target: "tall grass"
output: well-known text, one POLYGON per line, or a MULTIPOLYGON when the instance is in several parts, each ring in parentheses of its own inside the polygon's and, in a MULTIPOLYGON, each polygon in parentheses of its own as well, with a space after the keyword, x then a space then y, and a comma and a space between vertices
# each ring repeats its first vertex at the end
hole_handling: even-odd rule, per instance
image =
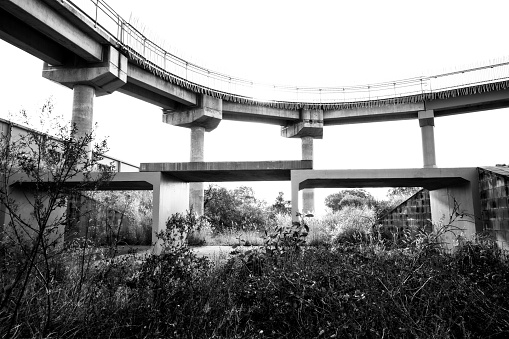
MULTIPOLYGON (((279 228, 261 248, 244 252, 214 266, 205 259, 199 258, 183 243, 171 243, 174 233, 168 232, 161 256, 149 255, 142 260, 132 254, 116 258, 88 256, 85 276, 79 274, 82 262, 80 249, 69 249, 61 259, 54 262, 53 313, 49 328, 52 337, 81 338, 117 337, 128 338, 168 337, 173 338, 504 338, 509 335, 509 263, 507 257, 490 239, 482 237, 463 241, 453 254, 441 252, 440 231, 433 234, 415 234, 399 247, 378 240, 374 236, 349 238, 345 241, 340 240, 329 246, 312 247, 303 245, 307 227, 293 225, 292 228, 279 228)), ((0 332, 6 338, 38 337, 41 323, 45 323, 45 311, 39 284, 32 284, 12 333, 0 332)), ((0 310, 0 327, 5 325, 8 310, 0 310)))

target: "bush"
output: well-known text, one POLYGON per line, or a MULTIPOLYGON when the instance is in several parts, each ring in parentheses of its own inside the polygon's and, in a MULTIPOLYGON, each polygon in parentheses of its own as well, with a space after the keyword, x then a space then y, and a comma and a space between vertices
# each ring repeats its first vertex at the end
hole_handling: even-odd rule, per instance
MULTIPOLYGON (((260 249, 239 253, 222 265, 212 266, 205 259, 196 257, 184 241, 187 224, 186 215, 175 215, 168 222, 166 231, 160 234, 163 252, 160 256, 150 255, 144 259, 131 255, 113 259, 86 248, 89 267, 84 276, 80 274, 84 247, 70 248, 62 258, 65 265, 56 265, 53 303, 54 319, 47 331, 55 337, 84 338, 111 337, 239 338, 503 338, 509 335, 509 261, 491 240, 483 237, 461 241, 455 253, 447 254, 440 250, 440 232, 428 235, 416 234, 401 248, 387 248, 374 239, 366 243, 339 242, 336 246, 304 247, 308 231, 305 222, 276 228, 260 249)), ((38 336, 37 329, 30 325, 43 313, 42 295, 34 284, 26 297, 32 302, 24 304, 16 324, 16 337, 38 336)))

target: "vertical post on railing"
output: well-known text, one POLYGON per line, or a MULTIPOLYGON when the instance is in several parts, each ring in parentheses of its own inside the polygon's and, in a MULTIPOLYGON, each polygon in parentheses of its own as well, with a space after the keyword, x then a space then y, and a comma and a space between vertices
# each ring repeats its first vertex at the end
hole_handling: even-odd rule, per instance
POLYGON ((320 103, 322 103, 322 90, 320 87, 319 91, 319 95, 320 103))
POLYGON ((124 29, 123 25, 124 25, 123 21, 119 18, 120 24, 120 41, 123 45, 124 43, 124 29))
POLYGON ((95 18, 94 27, 95 29, 97 25, 98 11, 98 0, 96 0, 95 18))
POLYGON ((120 40, 120 23, 119 25, 120 20, 117 16, 117 34, 116 36, 117 40, 121 41, 120 40))
POLYGON ((370 86, 368 86, 368 102, 371 98, 370 97, 370 86))
POLYGON ((188 79, 188 64, 186 61, 185 72, 185 77, 187 81, 188 79))

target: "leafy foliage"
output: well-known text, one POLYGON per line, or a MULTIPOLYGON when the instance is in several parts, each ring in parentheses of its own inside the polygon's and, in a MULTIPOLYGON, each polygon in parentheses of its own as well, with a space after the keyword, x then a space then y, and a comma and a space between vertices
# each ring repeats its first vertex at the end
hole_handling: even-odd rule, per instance
POLYGON ((274 203, 271 207, 273 216, 274 215, 279 214, 286 215, 290 215, 291 213, 291 202, 290 200, 286 200, 285 201, 283 192, 279 192, 279 193, 274 203))
POLYGON ((243 186, 233 190, 229 190, 225 188, 211 185, 204 193, 204 197, 205 216, 210 223, 214 232, 219 233, 229 230, 252 230, 263 229, 268 217, 267 209, 265 202, 257 200, 254 196, 254 192, 252 188, 243 186))
MULTIPOLYGON (((63 250, 61 245, 63 225, 72 222, 64 211, 68 197, 84 189, 95 189, 112 177, 111 166, 98 166, 106 149, 106 141, 93 145, 93 153, 89 153, 90 145, 94 140, 93 134, 78 135, 77 130, 61 124, 61 119, 52 116, 53 105, 49 102, 42 107, 39 123, 43 126, 49 122, 53 135, 45 134, 26 128, 21 132, 12 123, 0 138, 0 205, 5 223, 0 230, 1 249, 6 255, 1 257, 2 273, 0 281, 0 289, 2 293, 0 300, 0 324, 6 336, 15 336, 17 332, 16 325, 23 312, 31 312, 25 306, 32 303, 32 293, 38 293, 42 297, 37 301, 43 308, 33 317, 32 328, 43 337, 48 336, 54 320, 54 289, 60 276, 62 268, 59 258, 63 250)), ((27 117, 26 113, 22 111, 22 116, 27 117)))
POLYGON ((330 195, 326 197, 325 201, 325 205, 331 209, 334 212, 338 211, 347 206, 362 207, 364 206, 371 207, 375 204, 375 200, 373 196, 368 192, 363 189, 353 189, 351 190, 343 190, 336 193, 330 195))
MULTIPOLYGON (((505 338, 509 333, 509 303, 506 296, 509 291, 509 261, 490 239, 482 237, 463 242, 453 255, 441 251, 441 238, 448 228, 434 234, 419 233, 409 237, 405 247, 391 247, 374 239, 359 239, 356 243, 340 242, 331 247, 303 247, 307 231, 305 220, 270 234, 261 250, 238 253, 224 264, 216 266, 194 255, 182 240, 189 224, 185 215, 177 215, 168 220, 167 231, 161 234, 165 250, 161 256, 150 255, 144 259, 132 256, 96 261, 85 280, 86 293, 77 297, 72 288, 76 278, 71 253, 54 286, 58 294, 53 300, 57 320, 49 328, 53 336, 79 338, 114 337, 233 338, 459 338, 505 338)), ((17 336, 24 337, 40 333, 28 324, 35 323, 41 295, 32 290, 32 303, 25 305, 20 315, 17 336)))

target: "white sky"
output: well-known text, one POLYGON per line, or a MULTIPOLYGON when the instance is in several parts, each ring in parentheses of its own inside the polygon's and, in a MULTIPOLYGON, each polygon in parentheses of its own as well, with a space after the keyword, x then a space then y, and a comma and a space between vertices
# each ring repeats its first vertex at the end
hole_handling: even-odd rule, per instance
MULTIPOLYGON (((279 1, 272 0, 232 1, 106 0, 124 19, 135 18, 145 25, 147 36, 166 42, 173 52, 198 64, 220 72, 261 82, 295 85, 324 86, 341 86, 393 80, 472 65, 478 62, 509 55, 507 39, 507 16, 509 5, 507 1, 279 1)), ((132 163, 189 161, 189 130, 161 123, 161 112, 159 108, 119 93, 95 98, 94 114, 99 136, 109 136, 110 155, 132 163)), ((417 120, 404 121, 325 127, 323 140, 315 140, 314 165, 316 169, 422 167, 421 138, 417 120)), ((509 162, 509 155, 507 151, 509 110, 504 109, 439 118, 435 119, 435 137, 438 167, 450 167, 492 165, 509 162)), ((0 40, 0 63, 3 67, 0 85, 0 116, 5 117, 23 107, 34 113, 48 97, 52 96, 58 113, 70 118, 73 91, 41 78, 42 62, 0 40)), ((279 126, 223 121, 216 130, 205 136, 205 161, 299 160, 301 156, 301 140, 281 138, 279 126)), ((258 196, 272 203, 280 190, 290 199, 290 183, 279 183, 245 183, 254 188, 258 196)), ((316 206, 319 211, 326 195, 335 190, 317 190, 316 206)), ((383 197, 384 191, 377 190, 373 194, 383 197)), ((238 182, 226 187, 237 187, 238 182)))

